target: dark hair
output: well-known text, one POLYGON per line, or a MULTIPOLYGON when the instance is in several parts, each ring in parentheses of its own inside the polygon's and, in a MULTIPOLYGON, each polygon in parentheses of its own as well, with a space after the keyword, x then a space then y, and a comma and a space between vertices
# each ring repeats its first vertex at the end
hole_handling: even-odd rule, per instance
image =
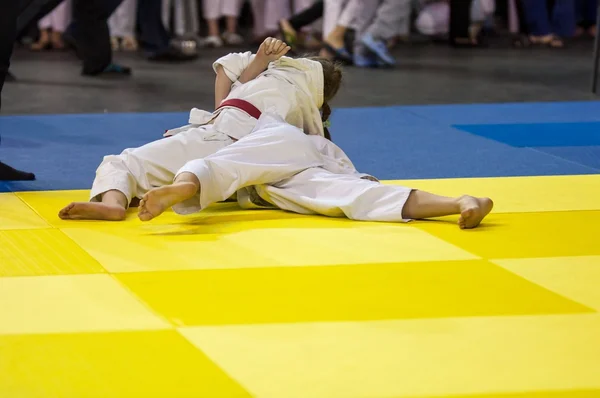
MULTIPOLYGON (((342 82, 342 69, 341 64, 322 57, 307 57, 308 59, 319 62, 322 66, 324 79, 323 96, 323 102, 321 110, 322 120, 324 124, 328 121, 332 111, 329 103, 335 96, 339 90, 342 82)), ((331 140, 331 136, 327 127, 324 127, 325 138, 331 140)))

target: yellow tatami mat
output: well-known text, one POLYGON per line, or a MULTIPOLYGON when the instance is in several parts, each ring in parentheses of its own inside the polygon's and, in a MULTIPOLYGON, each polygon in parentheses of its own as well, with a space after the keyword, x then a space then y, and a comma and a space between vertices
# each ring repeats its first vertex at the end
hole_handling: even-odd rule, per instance
POLYGON ((391 182, 447 195, 472 194, 492 196, 497 207, 479 230, 461 231, 454 217, 405 224, 365 223, 271 211, 242 211, 234 204, 219 204, 193 216, 181 217, 170 212, 149 223, 141 223, 132 208, 125 222, 68 222, 57 219, 58 210, 71 201, 87 200, 87 191, 30 192, 0 195, 0 398, 182 398, 195 397, 324 398, 358 397, 381 398, 599 398, 600 390, 600 175, 404 181, 391 182))

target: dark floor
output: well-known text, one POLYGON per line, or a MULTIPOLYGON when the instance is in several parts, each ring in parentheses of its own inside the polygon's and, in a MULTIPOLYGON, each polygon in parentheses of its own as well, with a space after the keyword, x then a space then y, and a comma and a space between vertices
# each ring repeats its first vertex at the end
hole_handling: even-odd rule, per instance
MULTIPOLYGON (((586 100, 598 99, 590 93, 590 77, 592 64, 591 43, 576 43, 564 50, 494 48, 471 50, 459 50, 440 45, 404 45, 395 51, 400 65, 394 70, 370 70, 347 68, 344 88, 333 105, 340 107, 354 107, 417 104, 484 103, 511 102, 586 100)), ((66 53, 34 53, 18 49, 13 59, 12 72, 19 77, 19 82, 6 84, 4 94, 2 114, 28 114, 186 111, 193 107, 211 109, 213 105, 213 73, 211 69, 211 61, 230 50, 203 50, 201 57, 196 62, 181 64, 163 64, 151 63, 134 54, 116 54, 117 60, 134 68, 134 76, 129 79, 86 78, 79 75, 79 64, 73 55, 66 53)))

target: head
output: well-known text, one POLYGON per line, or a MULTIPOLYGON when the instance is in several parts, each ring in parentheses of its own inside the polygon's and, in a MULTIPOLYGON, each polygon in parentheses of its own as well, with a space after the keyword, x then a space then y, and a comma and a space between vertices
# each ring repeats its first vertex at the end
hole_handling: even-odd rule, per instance
MULTIPOLYGON (((323 104, 321 110, 323 123, 327 122, 331 114, 331 110, 329 103, 336 95, 342 83, 342 68, 340 64, 321 57, 308 57, 308 59, 318 62, 322 65, 324 78, 323 97, 323 104)), ((331 139, 328 129, 324 128, 326 138, 331 139)))

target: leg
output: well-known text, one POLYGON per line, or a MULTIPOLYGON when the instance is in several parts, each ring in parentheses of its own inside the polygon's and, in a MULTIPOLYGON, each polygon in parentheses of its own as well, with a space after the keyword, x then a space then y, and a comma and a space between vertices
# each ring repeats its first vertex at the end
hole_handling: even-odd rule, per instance
POLYGON ((238 27, 238 20, 241 9, 241 6, 238 0, 223 0, 222 9, 222 13, 226 19, 226 32, 224 38, 227 44, 232 45, 240 45, 244 43, 244 38, 237 33, 238 27))
POLYGON ((521 1, 529 32, 532 37, 541 37, 551 35, 551 29, 546 2, 546 0, 529 0, 527 1, 521 1))
POLYGON ((249 186, 269 183, 282 180, 310 167, 320 166, 323 158, 313 143, 302 131, 292 126, 279 124, 273 128, 268 126, 251 134, 207 157, 189 162, 177 173, 176 183, 172 187, 153 189, 144 196, 144 206, 140 206, 140 219, 147 221, 159 215, 172 205, 176 213, 187 214, 199 211, 211 204, 227 199, 240 189, 249 186), (193 186, 189 182, 196 182, 193 186), (197 181, 190 176, 194 175, 197 181))
POLYGON ((314 4, 302 7, 300 8, 305 8, 297 12, 288 20, 282 20, 282 22, 287 22, 293 31, 297 31, 306 26, 311 24, 323 16, 324 6, 324 1, 315 1, 314 4))
POLYGON ((211 1, 203 1, 203 13, 205 18, 208 25, 208 37, 220 37, 219 26, 219 19, 221 16, 221 2, 224 0, 213 0, 211 1))
POLYGON ((188 130, 169 138, 158 140, 138 148, 125 150, 118 156, 106 156, 96 172, 96 176, 91 191, 90 198, 91 202, 82 202, 72 203, 59 212, 60 218, 71 219, 117 219, 115 214, 123 216, 115 211, 115 207, 126 209, 134 198, 140 198, 152 188, 170 184, 173 180, 176 172, 185 164, 186 160, 206 157, 233 142, 228 136, 215 134, 212 129, 202 127, 188 130), (106 209, 109 205, 111 212, 106 209))
POLYGON ((124 220, 126 216, 126 211, 128 204, 127 198, 124 193, 117 190, 111 190, 101 194, 101 202, 91 202, 71 203, 59 212, 59 217, 64 220, 95 220, 118 221, 124 220))
POLYGON ((488 198, 477 198, 470 196, 464 196, 457 198, 452 198, 440 196, 422 191, 415 190, 410 195, 403 210, 403 214, 405 218, 418 219, 423 219, 457 214, 461 215, 458 222, 460 228, 463 229, 473 228, 479 225, 482 220, 492 210, 493 202, 488 198))
POLYGON ((260 40, 267 35, 266 31, 265 22, 265 18, 266 0, 251 0, 252 11, 253 17, 253 32, 255 40, 260 40))
POLYGON ((140 202, 140 206, 138 216, 142 221, 148 221, 161 214, 166 210, 176 204, 192 198, 200 193, 200 182, 194 173, 187 172, 181 172, 175 179, 173 185, 168 185, 151 190, 145 195, 140 202))
POLYGON ((73 5, 74 9, 74 19, 77 23, 77 33, 76 37, 78 50, 83 60, 83 75, 97 75, 103 72, 112 63, 112 49, 110 39, 110 34, 107 21, 110 16, 118 6, 122 0, 75 0, 73 5))
POLYGON ((447 198, 399 186, 386 185, 364 179, 352 174, 337 174, 318 168, 313 168, 304 171, 288 179, 275 184, 256 187, 257 192, 262 199, 282 209, 304 214, 320 214, 333 217, 347 217, 354 220, 390 222, 398 222, 457 214, 461 214, 459 221, 459 228, 475 228, 491 210, 493 203, 487 198, 478 199, 466 196, 459 198, 447 198))
POLYGON ((328 37, 338 24, 339 19, 344 7, 347 2, 344 0, 329 0, 324 2, 323 15, 323 37, 324 39, 328 37))
POLYGON ((153 54, 161 54, 168 51, 170 42, 170 37, 163 25, 161 13, 162 9, 161 0, 138 0, 138 8, 141 39, 146 50, 153 54))
POLYGON ((552 27, 553 25, 552 33, 559 37, 570 37, 574 35, 576 24, 575 9, 575 5, 573 1, 557 0, 552 11, 552 27))
POLYGON ((449 35, 450 45, 463 44, 473 44, 473 43, 469 34, 470 19, 471 5, 471 0, 450 0, 450 12, 449 35))
POLYGON ((381 4, 377 11, 376 17, 374 21, 365 33, 377 39, 381 39, 386 40, 394 36, 398 31, 398 27, 403 23, 401 22, 409 19, 411 11, 411 5, 410 0, 384 0, 381 4))

